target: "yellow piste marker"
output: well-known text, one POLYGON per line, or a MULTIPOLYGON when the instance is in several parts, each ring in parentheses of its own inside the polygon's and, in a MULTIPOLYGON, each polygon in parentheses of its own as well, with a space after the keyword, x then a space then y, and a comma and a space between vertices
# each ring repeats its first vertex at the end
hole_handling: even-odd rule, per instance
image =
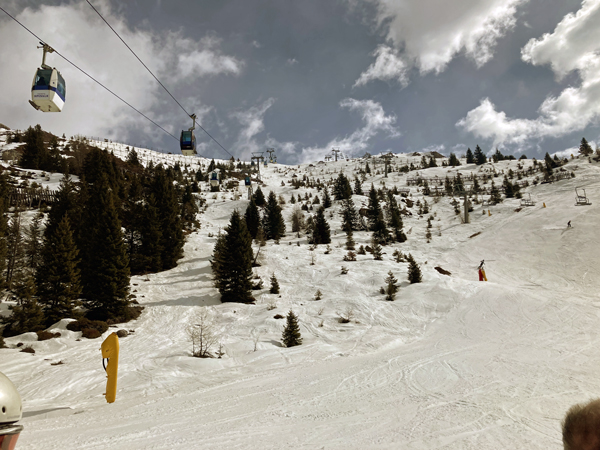
POLYGON ((119 340, 117 334, 113 332, 107 337, 101 345, 101 349, 104 366, 104 359, 107 358, 108 362, 105 368, 107 375, 107 382, 105 396, 107 403, 113 403, 116 398, 118 365, 119 345, 119 340))

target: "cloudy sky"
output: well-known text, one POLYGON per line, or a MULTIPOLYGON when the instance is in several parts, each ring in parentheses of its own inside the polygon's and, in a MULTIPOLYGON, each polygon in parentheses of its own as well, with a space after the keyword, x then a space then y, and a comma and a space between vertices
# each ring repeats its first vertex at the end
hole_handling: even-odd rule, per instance
MULTIPOLYGON (((576 147, 582 136, 595 143, 600 141, 600 0, 223 0, 219 1, 197 0, 89 0, 188 111, 197 113, 202 126, 235 156, 246 160, 252 152, 275 148, 280 161, 290 163, 321 159, 335 147, 350 156, 370 153, 432 150, 460 154, 478 144, 488 153, 495 150, 538 157, 576 147)), ((0 10, 0 77, 3 87, 0 122, 20 130, 37 123, 56 134, 99 136, 174 153, 179 151, 178 141, 147 121, 57 55, 49 55, 48 62, 59 69, 67 81, 67 102, 62 113, 40 113, 29 105, 31 81, 42 56, 35 38, 0 10)), ((1 6, 55 49, 177 137, 192 121, 142 66, 85 1, 2 0, 1 6)), ((229 156, 198 129, 199 152, 207 156, 229 156)))

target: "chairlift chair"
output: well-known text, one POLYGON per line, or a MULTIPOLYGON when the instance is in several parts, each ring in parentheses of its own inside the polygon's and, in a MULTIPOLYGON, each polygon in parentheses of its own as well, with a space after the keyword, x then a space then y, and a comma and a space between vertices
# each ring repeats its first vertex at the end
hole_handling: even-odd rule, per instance
POLYGON ((586 194, 585 189, 581 188, 581 191, 583 191, 583 195, 580 194, 578 189, 576 187, 576 206, 579 205, 591 205, 591 201, 587 198, 586 194))
POLYGON ((535 206, 535 202, 531 199, 531 195, 532 194, 528 193, 528 198, 523 198, 522 197, 520 206, 524 207, 535 206))

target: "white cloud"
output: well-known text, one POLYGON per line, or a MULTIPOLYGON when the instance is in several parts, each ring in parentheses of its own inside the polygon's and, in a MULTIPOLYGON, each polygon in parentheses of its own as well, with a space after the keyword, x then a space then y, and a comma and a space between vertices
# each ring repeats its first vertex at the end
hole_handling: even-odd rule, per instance
POLYGON ((355 82, 354 86, 358 86, 366 84, 371 81, 378 79, 386 81, 396 80, 404 87, 408 85, 408 75, 409 65, 399 57, 394 49, 385 45, 381 45, 375 50, 374 55, 376 58, 375 62, 364 72, 360 75, 359 79, 355 82))
POLYGON ((412 67, 417 67, 422 74, 430 72, 441 73, 457 54, 463 52, 480 67, 492 58, 497 41, 516 25, 516 8, 528 0, 462 0, 452 1, 426 0, 417 1, 407 0, 363 0, 375 4, 377 11, 376 23, 385 29, 387 41, 394 47, 382 46, 375 52, 376 60, 357 80, 356 86, 378 78, 385 80, 397 79, 402 85, 407 83, 406 72, 412 67))
MULTIPOLYGON (((3 81, 2 117, 6 124, 15 128, 22 128, 39 123, 45 129, 58 134, 81 134, 127 140, 132 130, 141 131, 152 137, 161 137, 162 132, 54 53, 49 55, 47 63, 58 68, 67 82, 67 101, 62 113, 43 113, 36 111, 29 105, 31 80, 41 61, 42 51, 36 49, 38 41, 12 20, 5 16, 0 18, 0 39, 10 51, 0 52, 0 76, 3 81)), ((88 5, 83 2, 23 9, 18 13, 16 1, 11 12, 20 21, 66 57, 134 106, 154 119, 177 137, 180 129, 191 127, 191 122, 182 112, 172 113, 178 108, 151 76, 88 5)), ((109 0, 97 0, 95 5, 107 20, 138 55, 189 111, 204 114, 197 89, 193 101, 178 95, 202 77, 218 74, 239 74, 244 63, 231 56, 224 55, 219 49, 219 41, 212 35, 197 41, 184 37, 181 32, 159 33, 144 29, 133 29, 112 9, 109 0)))
POLYGON ((304 162, 320 160, 334 148, 338 148, 343 153, 347 155, 357 155, 368 150, 372 139, 379 134, 383 133, 392 138, 400 136, 400 132, 395 127, 396 117, 393 115, 386 115, 381 104, 370 100, 359 100, 348 98, 340 101, 340 107, 345 108, 351 111, 360 113, 363 121, 363 126, 352 133, 343 137, 336 137, 322 147, 308 147, 302 148, 300 152, 296 152, 297 144, 288 145, 288 151, 294 151, 299 162, 304 162))
POLYGON ((437 145, 432 145, 424 148, 420 151, 425 153, 428 152, 437 152, 442 154, 444 153, 446 148, 444 144, 441 144, 437 145))
POLYGON ((522 59, 534 65, 550 65, 559 80, 575 70, 582 81, 579 86, 566 88, 557 97, 549 96, 538 109, 539 115, 536 119, 515 119, 507 118, 505 113, 496 111, 495 105, 487 98, 482 100, 480 106, 470 111, 456 125, 482 138, 493 139, 495 145, 511 144, 526 145, 528 140, 563 136, 573 132, 582 130, 592 123, 597 123, 600 116, 600 29, 596 26, 600 19, 600 0, 584 0, 581 9, 575 14, 567 14, 553 32, 545 34, 540 39, 532 39, 522 48, 522 59))
POLYGON ((171 34, 169 38, 167 48, 163 49, 163 54, 167 51, 178 50, 177 65, 171 68, 170 73, 178 74, 177 78, 200 77, 210 75, 226 74, 239 75, 243 67, 243 62, 231 56, 221 54, 218 48, 220 40, 211 36, 201 39, 199 43, 192 40, 182 38, 177 34, 171 34), (200 47, 200 50, 196 50, 195 47, 200 47))
POLYGON ((286 64, 290 66, 292 66, 298 63, 298 61, 294 58, 289 58, 291 59, 287 59, 286 64))
POLYGON ((275 102, 275 98, 269 98, 260 105, 252 107, 244 111, 238 111, 229 115, 237 119, 242 126, 237 140, 232 148, 234 153, 241 159, 249 160, 252 152, 265 151, 266 148, 264 144, 259 144, 256 140, 256 136, 265 129, 264 120, 264 116, 266 112, 275 102))
POLYGON ((356 155, 362 153, 368 149, 372 138, 383 133, 392 138, 400 136, 400 132, 394 126, 396 119, 395 115, 387 115, 380 104, 371 100, 358 100, 350 98, 345 99, 340 102, 340 107, 360 114, 364 125, 347 136, 333 138, 325 146, 301 147, 300 143, 295 141, 281 142, 269 135, 266 138, 264 143, 257 142, 256 136, 265 130, 264 116, 268 109, 275 103, 275 99, 269 98, 261 104, 242 111, 235 112, 230 115, 237 119, 243 127, 232 149, 242 158, 249 159, 252 152, 263 151, 269 147, 275 148, 278 155, 285 155, 287 161, 291 163, 301 163, 322 160, 325 154, 329 154, 332 148, 339 148, 344 155, 356 155))

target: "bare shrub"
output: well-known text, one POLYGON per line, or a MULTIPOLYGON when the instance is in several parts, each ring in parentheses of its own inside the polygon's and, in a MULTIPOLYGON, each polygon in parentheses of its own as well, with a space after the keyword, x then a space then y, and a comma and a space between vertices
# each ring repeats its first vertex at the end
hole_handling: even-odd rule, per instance
POLYGON ((256 328, 252 330, 251 335, 254 346, 253 350, 255 353, 257 349, 257 345, 260 340, 261 336, 265 333, 265 330, 257 329, 256 328))
POLYGON ((351 306, 347 306, 343 313, 337 312, 339 319, 338 318, 339 323, 347 323, 351 322, 354 318, 354 310, 351 306))
POLYGON ((277 308, 276 302, 273 300, 272 300, 267 303, 267 310, 273 310, 277 308))
POLYGON ((218 342, 218 338, 213 319, 206 308, 202 308, 192 319, 191 324, 186 328, 186 332, 190 341, 192 342, 192 355, 195 357, 199 357, 204 358, 212 356, 210 352, 211 347, 218 342))

